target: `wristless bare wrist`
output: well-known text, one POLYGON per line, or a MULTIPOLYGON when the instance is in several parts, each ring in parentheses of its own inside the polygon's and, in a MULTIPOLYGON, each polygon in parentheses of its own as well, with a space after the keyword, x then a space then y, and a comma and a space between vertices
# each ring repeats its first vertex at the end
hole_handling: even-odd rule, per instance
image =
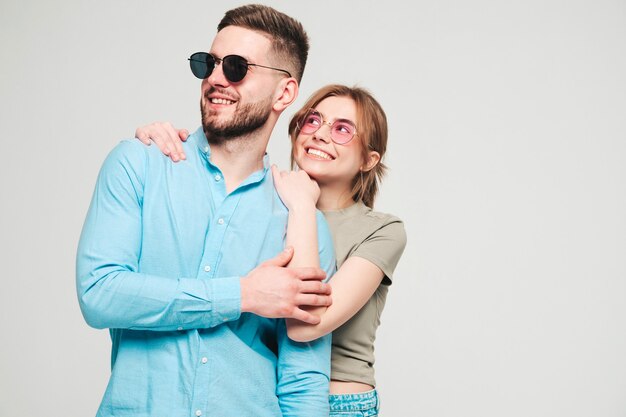
POLYGON ((315 212, 316 210, 315 204, 307 202, 299 202, 289 207, 289 212, 293 214, 301 214, 305 215, 310 214, 315 212))

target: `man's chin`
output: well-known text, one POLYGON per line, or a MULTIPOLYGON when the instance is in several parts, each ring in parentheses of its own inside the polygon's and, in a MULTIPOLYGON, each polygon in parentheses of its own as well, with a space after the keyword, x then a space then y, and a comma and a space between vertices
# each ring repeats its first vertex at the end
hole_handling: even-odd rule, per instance
POLYGON ((220 123, 220 121, 216 116, 212 116, 203 121, 203 128, 207 137, 210 136, 222 139, 228 139, 229 136, 232 136, 232 131, 237 129, 235 127, 225 123, 220 123))
POLYGON ((240 126, 226 126, 204 125, 203 127, 209 143, 221 143, 244 136, 250 133, 252 130, 243 128, 240 126))
POLYGON ((249 105, 240 107, 234 114, 222 112, 219 114, 212 112, 208 109, 202 108, 202 118, 204 131, 210 143, 218 143, 245 136, 249 136, 263 127, 268 121, 271 111, 271 104, 266 105, 259 104, 255 105, 249 105))

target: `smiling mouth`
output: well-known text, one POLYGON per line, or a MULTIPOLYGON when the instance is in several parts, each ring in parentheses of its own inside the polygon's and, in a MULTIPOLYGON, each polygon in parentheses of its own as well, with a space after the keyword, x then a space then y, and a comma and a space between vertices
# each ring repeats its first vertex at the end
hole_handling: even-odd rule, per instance
POLYGON ((231 105, 235 103, 235 101, 225 99, 221 98, 210 98, 209 100, 212 104, 231 105))
POLYGON ((328 154, 318 149, 310 148, 306 149, 306 151, 307 155, 312 155, 325 160, 334 160, 335 158, 328 154))

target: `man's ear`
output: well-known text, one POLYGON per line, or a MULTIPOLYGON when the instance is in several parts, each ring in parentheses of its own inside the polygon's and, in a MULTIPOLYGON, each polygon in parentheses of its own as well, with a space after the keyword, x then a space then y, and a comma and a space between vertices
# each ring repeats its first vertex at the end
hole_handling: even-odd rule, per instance
POLYGON ((273 110, 281 112, 296 100, 299 91, 299 87, 298 83, 295 78, 289 77, 284 79, 278 84, 275 97, 274 98, 273 110))
POLYGON ((374 168, 380 161, 381 158, 379 153, 375 151, 370 151, 369 150, 367 159, 361 167, 361 171, 363 172, 367 172, 374 168))

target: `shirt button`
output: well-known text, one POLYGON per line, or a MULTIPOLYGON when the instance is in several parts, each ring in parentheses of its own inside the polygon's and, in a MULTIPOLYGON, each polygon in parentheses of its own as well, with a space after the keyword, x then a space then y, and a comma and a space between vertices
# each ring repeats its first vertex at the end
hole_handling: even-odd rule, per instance
POLYGON ((212 268, 208 265, 204 267, 204 271, 207 272, 209 272, 211 269, 212 268))
POLYGON ((219 218, 218 220, 218 224, 222 225, 224 224, 224 220, 223 218, 219 218))
POLYGON ((222 179, 221 175, 217 174, 214 177, 215 181, 220 181, 222 179))
POLYGON ((202 411, 200 410, 196 410, 195 415, 199 417, 200 416, 202 415, 202 411))
POLYGON ((209 150, 209 146, 205 146, 204 148, 204 152, 208 152, 209 150))
POLYGON ((202 364, 206 364, 208 361, 207 357, 203 357, 201 360, 202 364))
POLYGON ((183 327, 178 327, 177 329, 178 331, 182 331, 183 329, 183 327))

